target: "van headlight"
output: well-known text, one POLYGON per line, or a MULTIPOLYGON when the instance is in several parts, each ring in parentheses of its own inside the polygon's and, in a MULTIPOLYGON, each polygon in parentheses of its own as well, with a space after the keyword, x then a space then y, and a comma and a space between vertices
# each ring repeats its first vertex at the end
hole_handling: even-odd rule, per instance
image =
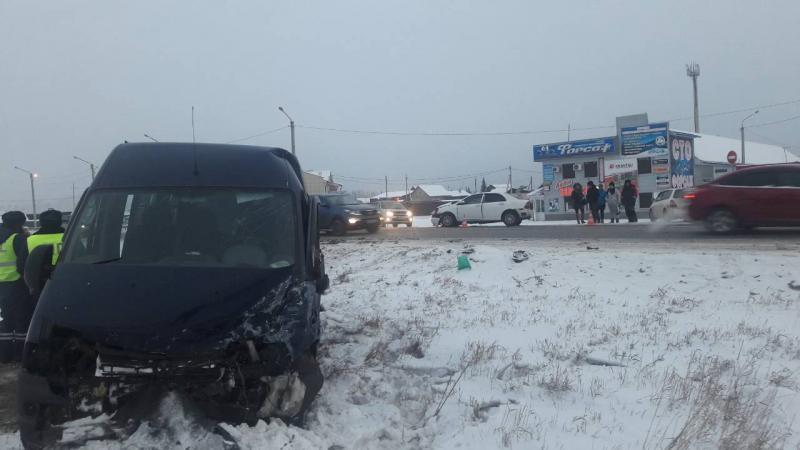
POLYGON ((391 211, 387 211, 386 214, 387 217, 393 217, 394 215, 395 214, 391 211))
POLYGON ((353 218, 352 217, 348 219, 348 223, 352 225, 353 224, 357 223, 359 219, 353 218))

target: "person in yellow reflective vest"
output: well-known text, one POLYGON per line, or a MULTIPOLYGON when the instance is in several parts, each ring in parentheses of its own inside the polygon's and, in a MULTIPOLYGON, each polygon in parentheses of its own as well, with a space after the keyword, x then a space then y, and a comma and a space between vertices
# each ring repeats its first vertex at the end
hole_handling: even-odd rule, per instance
POLYGON ((16 361, 21 361, 23 349, 28 327, 33 311, 33 306, 28 289, 22 277, 28 252, 26 240, 28 236, 23 226, 27 220, 26 215, 19 211, 9 211, 2 215, 2 223, 0 227, 0 319, 0 362, 6 363, 16 361))
POLYGON ((27 246, 29 254, 35 248, 41 245, 53 245, 53 251, 52 264, 54 267, 60 253, 63 237, 65 231, 62 225, 62 212, 51 209, 44 212, 39 215, 40 229, 27 238, 27 246))

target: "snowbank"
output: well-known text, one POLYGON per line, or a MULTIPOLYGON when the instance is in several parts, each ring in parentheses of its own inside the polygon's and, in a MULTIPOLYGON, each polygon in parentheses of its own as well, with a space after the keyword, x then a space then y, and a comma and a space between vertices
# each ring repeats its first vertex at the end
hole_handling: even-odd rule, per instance
MULTIPOLYGON (((800 379, 800 300, 797 245, 718 249, 699 243, 679 252, 665 244, 608 244, 596 250, 584 243, 566 244, 539 240, 475 245, 469 255, 472 270, 456 271, 456 259, 465 243, 372 242, 328 244, 324 249, 333 286, 323 300, 323 340, 320 351, 326 382, 309 418, 307 431, 274 423, 220 427, 243 448, 345 448, 371 449, 464 448, 665 448, 675 440, 678 448, 744 448, 759 439, 763 447, 797 447, 800 379), (511 261, 513 250, 526 250, 531 258, 519 264, 511 261)), ((157 417, 123 442, 97 441, 90 448, 218 448, 220 437, 205 431, 175 397, 167 397, 157 417)), ((0 446, 18 445, 16 435, 0 435, 0 446)))

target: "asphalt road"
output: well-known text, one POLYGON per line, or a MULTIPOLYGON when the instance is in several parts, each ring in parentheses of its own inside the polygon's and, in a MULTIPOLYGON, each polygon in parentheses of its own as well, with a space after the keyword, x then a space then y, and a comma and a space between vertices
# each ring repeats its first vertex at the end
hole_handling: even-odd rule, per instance
POLYGON ((620 223, 588 226, 556 225, 542 225, 513 227, 481 226, 471 226, 467 228, 381 228, 376 234, 368 234, 363 231, 353 231, 344 236, 323 236, 323 241, 345 240, 429 240, 475 239, 486 240, 536 240, 540 239, 586 241, 625 241, 672 242, 682 246, 693 243, 709 244, 715 242, 731 244, 738 242, 781 243, 800 244, 800 228, 764 228, 722 236, 713 235, 707 232, 698 224, 651 225, 646 223, 636 224, 620 223))

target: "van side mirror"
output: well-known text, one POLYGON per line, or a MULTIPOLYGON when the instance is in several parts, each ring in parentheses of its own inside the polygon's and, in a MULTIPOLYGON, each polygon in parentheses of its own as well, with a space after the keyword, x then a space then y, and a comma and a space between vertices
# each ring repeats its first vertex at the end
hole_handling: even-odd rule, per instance
POLYGON ((46 283, 49 278, 53 268, 52 262, 54 249, 52 244, 38 246, 31 251, 26 261, 24 271, 24 279, 32 295, 37 297, 42 291, 46 283))

